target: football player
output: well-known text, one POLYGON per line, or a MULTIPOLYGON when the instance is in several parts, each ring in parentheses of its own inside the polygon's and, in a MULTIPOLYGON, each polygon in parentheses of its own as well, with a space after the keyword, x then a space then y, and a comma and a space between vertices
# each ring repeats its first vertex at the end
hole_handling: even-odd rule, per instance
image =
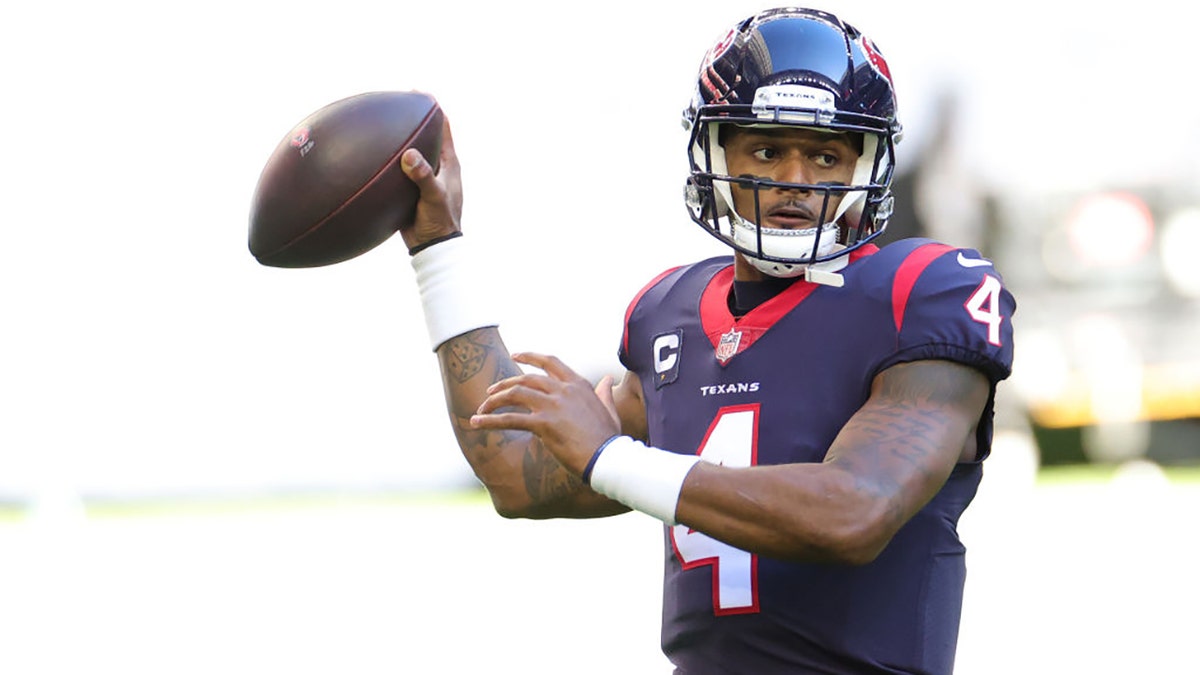
POLYGON ((507 353, 459 225, 461 181, 448 126, 438 175, 414 150, 402 156, 405 171, 421 187, 418 221, 401 234, 408 244, 457 439, 500 514, 509 517, 596 517, 637 510, 663 521, 666 555, 662 647, 678 673, 952 673, 965 579, 964 549, 955 526, 975 494, 990 447, 995 386, 1011 373, 1013 299, 992 263, 977 253, 921 238, 875 246, 893 208, 890 186, 900 132, 891 73, 878 48, 856 28, 825 12, 791 8, 764 11, 737 24, 705 55, 685 121, 690 130, 686 200, 694 222, 732 248, 732 254, 664 271, 629 303, 619 355, 628 372, 594 386, 552 355, 507 353))

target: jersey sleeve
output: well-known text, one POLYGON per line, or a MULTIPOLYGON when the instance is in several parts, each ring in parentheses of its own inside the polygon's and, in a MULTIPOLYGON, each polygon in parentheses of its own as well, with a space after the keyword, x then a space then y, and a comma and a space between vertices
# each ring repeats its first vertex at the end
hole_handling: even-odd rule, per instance
POLYGON ((954 361, 982 370, 994 383, 1007 378, 1011 373, 1013 353, 1013 318, 1017 305, 991 261, 983 258, 975 251, 931 243, 914 249, 899 265, 893 280, 891 303, 897 342, 896 351, 877 367, 879 372, 896 363, 927 359, 941 359, 954 361))
POLYGON ((646 296, 656 289, 664 279, 681 269, 681 267, 673 267, 660 273, 642 288, 629 303, 626 309, 621 343, 618 349, 618 359, 629 371, 640 372, 646 365, 630 352, 631 334, 636 330, 637 320, 644 311, 643 306, 646 296))

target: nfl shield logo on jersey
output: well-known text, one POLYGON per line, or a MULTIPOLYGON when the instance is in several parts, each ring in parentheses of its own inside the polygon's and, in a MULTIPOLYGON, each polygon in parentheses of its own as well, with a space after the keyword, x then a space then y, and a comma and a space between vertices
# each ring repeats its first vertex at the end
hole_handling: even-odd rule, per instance
POLYGON ((721 363, 725 363, 736 354, 742 337, 742 332, 732 328, 728 333, 722 335, 716 349, 716 356, 721 363))

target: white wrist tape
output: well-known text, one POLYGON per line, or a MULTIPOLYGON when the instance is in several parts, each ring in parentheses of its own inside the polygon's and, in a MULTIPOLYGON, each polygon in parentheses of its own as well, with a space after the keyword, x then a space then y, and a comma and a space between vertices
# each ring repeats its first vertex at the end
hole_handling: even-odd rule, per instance
POLYGON ((462 236, 434 244, 412 256, 411 263, 416 273, 417 283, 431 345, 434 351, 447 340, 475 329, 499 325, 493 303, 489 303, 485 291, 486 285, 480 282, 476 274, 478 265, 469 246, 462 236))
POLYGON ((647 446, 627 436, 620 436, 611 440, 599 450, 589 476, 591 487, 598 492, 625 505, 654 517, 669 525, 676 525, 675 512, 684 480, 689 472, 700 459, 698 455, 682 455, 647 446))

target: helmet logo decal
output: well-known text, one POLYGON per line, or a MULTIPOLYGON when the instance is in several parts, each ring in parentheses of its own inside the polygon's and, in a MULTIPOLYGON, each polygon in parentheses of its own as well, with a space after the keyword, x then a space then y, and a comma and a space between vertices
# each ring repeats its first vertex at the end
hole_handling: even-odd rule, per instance
POLYGON ((737 33, 736 29, 730 29, 722 39, 708 51, 705 57, 704 62, 705 67, 711 66, 715 62, 733 45, 737 33))
POLYGON ((731 93, 736 100, 736 93, 732 91, 737 82, 736 80, 731 87, 717 71, 714 65, 734 44, 737 33, 736 29, 731 29, 720 41, 709 50, 704 59, 700 75, 700 85, 708 95, 711 103, 723 103, 731 93))
POLYGON ((860 36, 858 42, 872 67, 876 71, 894 85, 890 74, 890 70, 885 60, 876 47, 873 42, 864 36, 860 36))

